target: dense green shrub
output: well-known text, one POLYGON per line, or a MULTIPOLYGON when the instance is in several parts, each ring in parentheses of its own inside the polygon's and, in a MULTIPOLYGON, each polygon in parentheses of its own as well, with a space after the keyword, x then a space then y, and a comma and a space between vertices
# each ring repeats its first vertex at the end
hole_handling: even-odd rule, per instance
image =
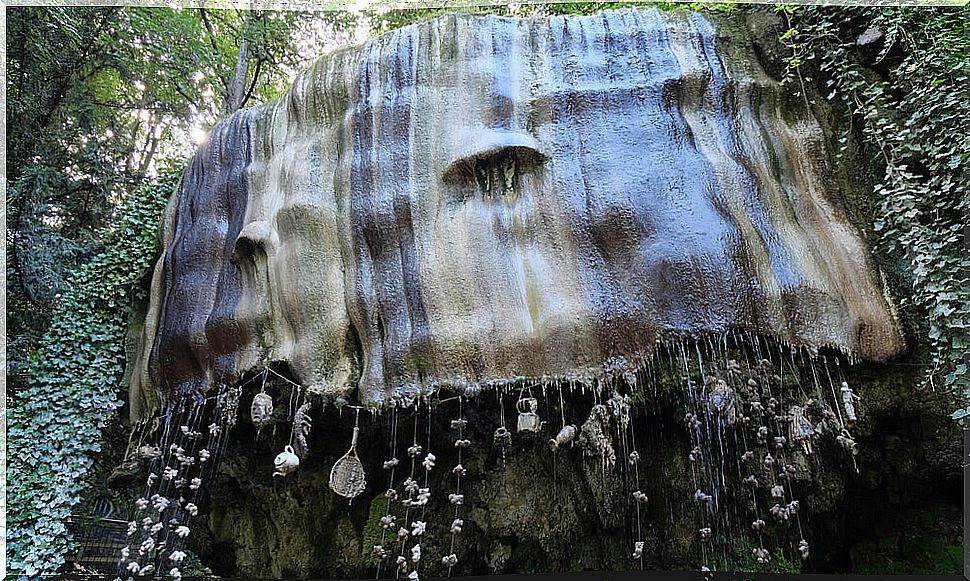
POLYGON ((789 80, 804 82, 803 65, 812 64, 824 82, 827 99, 841 104, 847 115, 842 143, 844 151, 851 131, 858 132, 866 146, 874 150, 885 173, 873 193, 878 205, 873 228, 878 238, 877 252, 901 257, 906 262, 913 293, 901 299, 901 307, 926 322, 925 330, 931 353, 924 381, 932 387, 944 386, 952 390, 961 407, 952 416, 958 419, 970 413, 970 376, 967 372, 970 320, 970 260, 963 235, 970 209, 970 68, 966 24, 970 11, 967 7, 863 7, 779 6, 786 14, 791 27, 783 37, 793 51, 789 61, 789 80))

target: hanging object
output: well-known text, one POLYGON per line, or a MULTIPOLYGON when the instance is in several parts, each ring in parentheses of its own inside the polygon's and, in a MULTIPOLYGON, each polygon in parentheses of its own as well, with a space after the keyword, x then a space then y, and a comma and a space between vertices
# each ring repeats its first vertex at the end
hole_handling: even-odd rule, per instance
POLYGON ((604 471, 610 470, 614 467, 616 459, 615 451, 611 440, 608 435, 610 426, 611 414, 605 405, 599 404, 593 406, 588 419, 581 427, 579 437, 579 444, 584 447, 586 456, 599 457, 604 471))
POLYGON ((355 407, 355 422, 350 449, 334 465, 331 471, 329 485, 334 492, 351 500, 363 492, 366 486, 366 479, 362 464, 357 456, 356 448, 359 431, 359 407, 355 407))
POLYGON ((518 401, 516 406, 519 413, 517 428, 517 432, 538 432, 540 429, 540 419, 536 412, 538 407, 538 402, 536 398, 532 397, 521 397, 518 401))
POLYGON ((308 401, 300 406, 295 413, 293 423, 291 435, 292 443, 298 456, 305 458, 308 452, 308 445, 307 438, 312 427, 309 415, 310 402, 308 401))
MULTIPOLYGON (((493 433, 493 442, 501 453, 504 465, 507 453, 511 450, 512 442, 512 435, 510 431, 506 426, 505 410, 502 392, 498 391, 499 418, 499 426, 493 433)), ((459 427, 459 438, 462 438, 462 429, 459 427)), ((455 442, 456 447, 460 448, 459 443, 461 440, 455 442)), ((459 458, 459 466, 460 464, 460 456, 459 458)))
POLYGON ((277 455, 274 461, 275 471, 273 476, 285 476, 294 471, 299 467, 300 461, 298 456, 296 455, 292 446, 287 445, 281 453, 277 455))
POLYGON ((724 380, 711 375, 707 377, 705 388, 707 395, 707 399, 706 404, 709 412, 722 419, 726 425, 730 426, 735 424, 737 417, 736 410, 735 395, 733 391, 724 380))
POLYGON ((251 418, 254 425, 259 429, 269 422, 270 416, 272 415, 274 407, 272 397, 268 394, 264 392, 259 392, 254 398, 251 407, 251 418))
POLYGON ((512 443, 512 436, 510 431, 504 426, 500 426, 493 432, 493 440, 496 446, 497 446, 504 450, 510 448, 512 443))
POLYGON ((803 452, 811 455, 813 451, 812 440, 817 437, 817 432, 809 420, 805 417, 803 408, 799 406, 792 406, 789 411, 789 437, 792 442, 800 442, 803 452))
POLYGON ((858 397, 844 380, 841 384, 840 390, 847 421, 852 422, 857 421, 857 418, 854 404, 862 398, 858 397))
POLYGON ((614 391, 609 403, 613 415, 617 420, 620 430, 625 431, 630 423, 630 412, 632 404, 632 400, 629 395, 621 395, 618 391, 614 391))
POLYGON ((639 560, 642 556, 644 545, 645 543, 642 541, 636 541, 634 544, 634 550, 632 556, 633 560, 639 560))
POLYGON ((859 451, 858 443, 853 439, 847 430, 843 430, 836 438, 836 441, 848 452, 853 456, 857 455, 859 451))
POLYGON ((574 425, 565 425, 555 437, 549 441, 550 447, 554 452, 574 439, 577 433, 577 427, 574 425))
POLYGON ((807 560, 810 554, 808 542, 804 539, 800 539, 798 546, 798 550, 800 554, 802 560, 807 560))

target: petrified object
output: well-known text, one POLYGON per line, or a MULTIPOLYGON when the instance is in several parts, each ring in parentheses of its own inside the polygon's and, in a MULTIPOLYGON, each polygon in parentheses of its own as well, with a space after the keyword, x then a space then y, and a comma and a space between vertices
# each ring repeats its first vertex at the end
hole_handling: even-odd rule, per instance
POLYGON ((298 456, 296 455, 292 446, 286 445, 283 452, 278 454, 274 460, 275 471, 273 476, 285 476, 294 471, 299 467, 300 461, 298 456))
POLYGON ((631 410, 632 400, 629 395, 622 395, 615 390, 608 403, 621 431, 626 430, 629 424, 631 416, 631 410))
POLYGON ((585 455, 599 457, 604 471, 614 468, 616 457, 614 447, 608 431, 610 426, 610 413, 604 404, 598 404, 593 406, 587 421, 581 426, 580 442, 584 449, 585 455))
POLYGON ((811 454, 813 451, 812 441, 817 437, 817 432, 809 420, 805 417, 803 408, 799 406, 791 406, 789 413, 789 436, 792 441, 800 443, 803 450, 806 454, 811 454))
POLYGON ((510 431, 504 426, 500 426, 493 432, 493 440, 496 445, 504 449, 511 447, 512 441, 512 436, 510 431))
POLYGON ((735 402, 736 398, 734 392, 725 381, 714 376, 708 376, 705 383, 705 387, 707 394, 707 399, 706 403, 709 411, 723 420, 727 426, 733 425, 736 421, 736 406, 735 402))
POLYGON ((363 467, 356 452, 356 448, 359 432, 359 409, 355 409, 355 421, 350 448, 332 467, 329 483, 332 490, 339 495, 352 499, 364 491, 366 484, 366 479, 363 467))
POLYGON ((577 429, 575 425, 565 425, 558 433, 555 438, 550 440, 550 448, 554 451, 573 440, 577 433, 577 429))
POLYGON ((807 560, 810 554, 808 542, 804 539, 801 539, 798 544, 797 550, 799 551, 802 560, 807 560))
POLYGON ((540 419, 536 412, 538 408, 538 402, 536 398, 530 397, 525 397, 518 400, 516 406, 518 411, 517 432, 538 432, 540 428, 540 419))
POLYGON ((855 403, 861 399, 858 395, 856 395, 846 382, 842 381, 840 388, 840 391, 847 422, 855 422, 857 418, 855 410, 855 403))
POLYGON ((272 415, 274 408, 272 397, 263 390, 255 395, 250 408, 251 416, 251 421, 256 428, 258 433, 264 425, 268 423, 272 415))
POLYGON ((308 452, 308 445, 307 438, 312 427, 312 423, 309 416, 310 402, 307 401, 299 407, 294 415, 292 434, 292 440, 295 452, 302 458, 305 458, 308 452))
POLYGON ((853 456, 857 455, 859 451, 858 443, 853 439, 847 431, 843 430, 836 438, 836 440, 841 446, 845 450, 853 456))

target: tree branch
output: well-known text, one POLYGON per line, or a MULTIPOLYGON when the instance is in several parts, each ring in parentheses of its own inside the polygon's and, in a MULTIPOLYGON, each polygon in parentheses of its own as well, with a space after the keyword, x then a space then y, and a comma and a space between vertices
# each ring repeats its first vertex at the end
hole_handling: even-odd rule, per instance
POLYGON ((260 71, 263 60, 261 57, 257 62, 254 71, 253 77, 247 92, 239 108, 243 108, 253 95, 255 87, 261 71, 260 71))

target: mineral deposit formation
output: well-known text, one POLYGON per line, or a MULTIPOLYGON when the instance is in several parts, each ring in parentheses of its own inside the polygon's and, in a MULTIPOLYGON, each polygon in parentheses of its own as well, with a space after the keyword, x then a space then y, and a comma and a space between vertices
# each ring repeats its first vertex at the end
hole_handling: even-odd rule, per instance
POLYGON ((841 194, 820 124, 809 109, 766 74, 749 42, 730 40, 701 15, 668 15, 649 10, 608 12, 586 17, 526 19, 455 15, 408 27, 320 58, 277 103, 240 111, 218 126, 187 169, 165 215, 149 308, 132 380, 133 414, 145 417, 162 402, 237 382, 246 372, 284 361, 294 379, 314 394, 350 396, 372 407, 446 388, 469 393, 518 378, 595 379, 636 369, 652 356, 658 342, 735 329, 811 350, 830 346, 858 358, 883 361, 904 349, 899 324, 865 245, 840 208, 841 194))

